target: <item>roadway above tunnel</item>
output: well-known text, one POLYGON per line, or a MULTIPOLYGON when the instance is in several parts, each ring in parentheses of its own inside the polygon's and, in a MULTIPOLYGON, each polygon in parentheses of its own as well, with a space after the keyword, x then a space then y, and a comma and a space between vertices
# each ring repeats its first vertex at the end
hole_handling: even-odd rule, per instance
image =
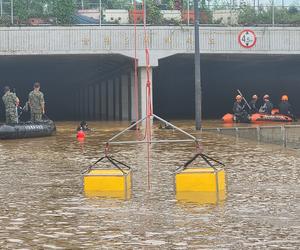
MULTIPOLYGON (((4 27, 0 28, 0 55, 61 55, 84 54, 119 54, 133 58, 135 50, 135 34, 132 26, 122 26, 88 27, 4 27)), ((238 39, 240 33, 246 27, 200 27, 200 47, 201 53, 210 54, 300 54, 300 28, 292 27, 255 27, 250 29, 255 33, 256 39, 256 44, 251 48, 244 48, 239 44, 238 39)), ((151 66, 158 66, 158 60, 172 55, 185 53, 186 54, 194 54, 194 32, 193 27, 169 26, 149 26, 147 29, 147 35, 145 39, 143 27, 138 27, 137 32, 137 56, 139 60, 139 65, 144 67, 145 61, 145 55, 144 48, 146 40, 151 51, 150 62, 151 66)))

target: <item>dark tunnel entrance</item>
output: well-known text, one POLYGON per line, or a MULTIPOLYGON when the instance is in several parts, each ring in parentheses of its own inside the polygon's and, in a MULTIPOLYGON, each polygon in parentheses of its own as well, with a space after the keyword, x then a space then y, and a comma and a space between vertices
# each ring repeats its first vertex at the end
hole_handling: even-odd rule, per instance
MULTIPOLYGON (((104 78, 114 77, 121 74, 123 69, 128 73, 134 68, 132 59, 119 55, 76 55, 60 56, 0 56, 0 83, 1 90, 6 85, 14 87, 23 104, 26 100, 34 82, 39 81, 45 94, 47 116, 55 120, 79 120, 75 107, 79 102, 77 93, 82 87, 98 83, 104 78)), ((252 94, 257 93, 260 97, 267 92, 270 96, 276 106, 282 94, 288 94, 297 114, 300 115, 300 100, 298 96, 300 88, 299 82, 300 78, 300 55, 279 55, 275 56, 257 55, 202 55, 201 60, 203 104, 203 117, 207 119, 212 118, 219 118, 224 114, 231 111, 236 89, 240 89, 248 99, 252 94)), ((192 55, 178 55, 159 60, 159 66, 153 69, 153 87, 154 109, 156 114, 169 119, 194 119, 194 68, 192 55)), ((107 88, 107 104, 114 94, 107 88)), ((1 121, 4 117, 4 108, 1 100, 1 121)), ((89 113, 89 108, 83 111, 89 113)), ((89 117, 85 119, 98 119, 89 117)), ((130 104, 126 110, 130 110, 130 104)))
MULTIPOLYGON (((276 107, 282 94, 288 94, 296 114, 300 115, 300 100, 298 97, 300 90, 300 55, 210 55, 202 55, 201 60, 201 76, 203 100, 203 118, 221 118, 223 114, 231 112, 237 89, 240 89, 248 100, 255 92, 260 97, 267 93, 271 96, 271 99, 276 107)), ((191 55, 176 55, 159 61, 159 67, 154 70, 154 109, 157 114, 170 119, 178 118, 185 119, 194 118, 194 57, 191 55)))
MULTIPOLYGON (((0 80, 1 94, 4 86, 8 85, 16 90, 17 96, 20 98, 22 106, 27 101, 28 95, 32 88, 35 81, 41 82, 41 91, 44 92, 46 105, 46 113, 51 119, 58 120, 79 120, 80 118, 76 112, 76 108, 79 101, 77 95, 81 87, 97 84, 103 79, 111 74, 119 74, 125 68, 132 68, 132 59, 119 55, 110 55, 68 55, 42 56, 38 55, 32 56, 4 56, 0 57, 0 80)), ((2 100, 0 105, 1 111, 1 120, 4 120, 4 109, 2 100)))

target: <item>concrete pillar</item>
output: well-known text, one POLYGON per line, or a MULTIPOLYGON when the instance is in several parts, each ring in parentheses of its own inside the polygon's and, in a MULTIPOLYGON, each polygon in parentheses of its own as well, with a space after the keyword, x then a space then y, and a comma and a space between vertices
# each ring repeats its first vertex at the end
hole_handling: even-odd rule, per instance
POLYGON ((80 107, 79 120, 83 120, 84 118, 83 119, 84 115, 84 88, 81 88, 80 91, 80 107))
POLYGON ((102 82, 101 85, 101 120, 107 120, 107 82, 102 82))
POLYGON ((94 91, 95 105, 95 109, 94 107, 95 113, 95 118, 96 120, 100 120, 101 115, 100 104, 100 87, 98 83, 97 85, 95 85, 94 91))
POLYGON ((74 115, 75 120, 79 120, 80 118, 80 100, 81 102, 80 97, 80 89, 76 91, 76 96, 74 102, 76 104, 75 117, 74 115))
POLYGON ((113 120, 114 118, 114 81, 112 80, 108 80, 108 87, 107 85, 108 91, 108 120, 113 120))
MULTIPOLYGON (((147 93, 146 89, 147 81, 147 71, 146 67, 139 67, 138 71, 139 73, 139 114, 140 118, 146 117, 146 99, 147 93)), ((150 68, 149 77, 150 77, 150 81, 152 84, 152 68, 150 68)), ((151 100, 153 106, 153 99, 152 88, 151 90, 151 100)))
POLYGON ((129 84, 130 76, 126 75, 122 75, 121 78, 121 119, 124 120, 129 120, 130 118, 129 110, 130 106, 129 100, 130 102, 129 89, 129 84))
POLYGON ((89 99, 88 94, 89 94, 88 91, 88 87, 85 87, 84 90, 84 112, 83 116, 84 118, 82 119, 87 120, 88 118, 88 97, 89 99))
POLYGON ((121 112, 121 106, 120 108, 121 103, 120 98, 121 100, 121 95, 120 90, 121 86, 120 79, 121 81, 120 77, 117 77, 114 82, 114 108, 115 106, 114 111, 115 115, 114 119, 116 120, 120 120, 121 112))
MULTIPOLYGON (((136 121, 138 120, 136 116, 136 110, 135 106, 137 105, 135 100, 136 96, 135 91, 135 85, 134 78, 135 74, 133 70, 130 73, 130 95, 131 99, 130 101, 130 105, 131 109, 130 107, 131 119, 132 121, 136 121)), ((139 92, 139 88, 138 86, 138 90, 139 92)))
POLYGON ((92 85, 88 87, 88 107, 89 105, 88 110, 89 110, 88 117, 89 120, 93 120, 94 118, 94 86, 92 85))

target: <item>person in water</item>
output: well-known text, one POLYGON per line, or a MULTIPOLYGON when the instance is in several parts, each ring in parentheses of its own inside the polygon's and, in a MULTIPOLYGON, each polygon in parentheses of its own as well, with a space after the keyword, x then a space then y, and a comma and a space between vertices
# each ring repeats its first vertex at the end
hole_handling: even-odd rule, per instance
POLYGON ((279 105, 279 113, 285 115, 292 117, 294 117, 293 113, 292 112, 292 108, 291 104, 288 101, 288 97, 287 95, 283 95, 281 98, 281 101, 279 105))
POLYGON ((241 95, 237 95, 236 97, 236 101, 234 102, 233 109, 233 113, 235 117, 237 122, 247 122, 249 121, 248 116, 248 114, 246 110, 244 105, 242 105, 242 97, 241 95))
POLYGON ((264 104, 260 107, 259 112, 260 113, 267 114, 271 115, 273 107, 273 105, 270 101, 270 98, 268 94, 266 94, 265 96, 264 94, 263 101, 264 99, 264 104))
POLYGON ((250 111, 253 115, 253 113, 258 113, 258 109, 257 104, 258 97, 255 93, 252 97, 252 98, 249 104, 251 109, 250 111))
POLYGON ((18 123, 18 120, 17 107, 19 104, 19 100, 15 93, 12 93, 9 86, 5 86, 7 87, 4 87, 4 94, 2 98, 3 102, 5 107, 6 121, 7 124, 11 124, 18 123))
POLYGON ((81 122, 77 128, 77 131, 81 131, 79 130, 84 131, 90 131, 90 127, 89 129, 88 125, 86 121, 81 121, 81 122))
MULTIPOLYGON (((164 124, 160 123, 159 125, 159 129, 175 129, 168 123, 162 123, 164 124)), ((167 122, 169 122, 168 120, 167 122)))

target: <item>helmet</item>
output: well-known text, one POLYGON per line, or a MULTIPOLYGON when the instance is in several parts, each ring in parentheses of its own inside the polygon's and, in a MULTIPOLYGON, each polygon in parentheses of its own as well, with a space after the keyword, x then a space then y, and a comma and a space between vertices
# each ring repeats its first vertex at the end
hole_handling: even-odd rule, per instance
POLYGON ((258 97, 255 93, 252 97, 252 99, 258 99, 258 97))
POLYGON ((282 101, 288 101, 288 96, 287 95, 283 95, 281 98, 282 101))
POLYGON ((264 95, 263 99, 269 99, 270 98, 268 94, 264 95))
POLYGON ((241 100, 242 98, 242 96, 241 95, 237 95, 236 98, 236 100, 241 100))

